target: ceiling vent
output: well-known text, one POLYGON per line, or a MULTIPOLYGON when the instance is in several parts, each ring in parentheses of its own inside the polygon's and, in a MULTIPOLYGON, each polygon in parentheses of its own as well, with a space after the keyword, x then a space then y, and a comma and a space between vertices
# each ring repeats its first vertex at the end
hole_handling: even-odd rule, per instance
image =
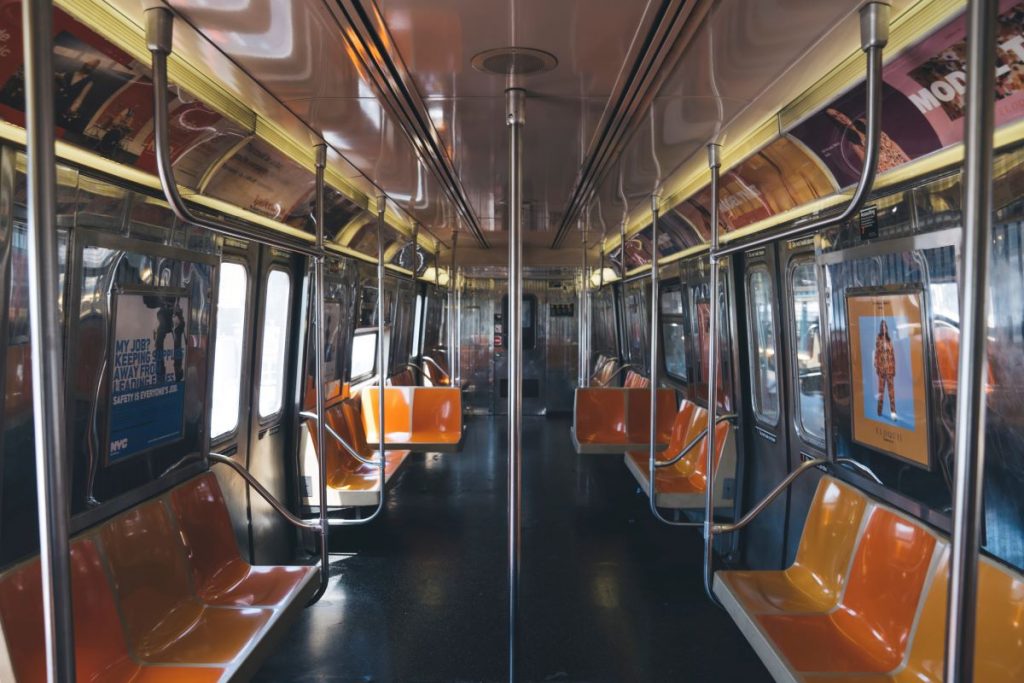
POLYGON ((557 58, 552 54, 538 49, 518 47, 505 47, 483 51, 474 56, 471 61, 472 67, 481 72, 501 76, 516 75, 532 75, 553 70, 558 64, 557 58))

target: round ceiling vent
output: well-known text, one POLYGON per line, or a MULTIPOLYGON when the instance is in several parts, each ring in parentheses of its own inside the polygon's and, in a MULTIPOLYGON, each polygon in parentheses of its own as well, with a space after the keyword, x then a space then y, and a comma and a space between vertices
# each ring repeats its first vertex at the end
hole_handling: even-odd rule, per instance
POLYGON ((550 71, 557 66, 559 60, 552 54, 538 49, 518 47, 505 47, 483 51, 474 56, 471 61, 472 66, 479 71, 486 73, 504 76, 513 74, 518 75, 530 75, 550 71))

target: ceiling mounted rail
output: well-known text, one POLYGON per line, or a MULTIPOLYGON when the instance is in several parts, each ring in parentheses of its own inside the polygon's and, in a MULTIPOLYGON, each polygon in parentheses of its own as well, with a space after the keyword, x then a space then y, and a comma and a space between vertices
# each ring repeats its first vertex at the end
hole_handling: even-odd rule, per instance
POLYGON ((396 117, 420 158, 432 171, 480 247, 489 247, 445 147, 432 122, 426 107, 411 77, 398 55, 383 18, 373 3, 364 3, 360 0, 337 0, 334 4, 340 13, 335 15, 342 34, 362 63, 362 70, 374 83, 385 105, 396 117))
POLYGON ((655 15, 648 33, 637 49, 631 67, 621 74, 598 125, 596 135, 580 168, 573 191, 551 247, 558 248, 576 222, 578 217, 594 195, 609 170, 617 160, 630 136, 644 117, 658 91, 714 4, 714 0, 663 0, 655 15))

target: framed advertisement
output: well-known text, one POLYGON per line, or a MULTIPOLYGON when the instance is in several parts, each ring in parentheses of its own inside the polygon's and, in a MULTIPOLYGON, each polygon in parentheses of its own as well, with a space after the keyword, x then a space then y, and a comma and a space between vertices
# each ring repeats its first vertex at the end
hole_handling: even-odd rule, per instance
POLYGON ((922 291, 918 288, 886 288, 882 289, 850 289, 846 296, 849 336, 850 375, 852 388, 852 437, 854 442, 885 453, 925 469, 931 470, 928 409, 928 382, 925 360, 925 330, 922 291))
POLYGON ((157 447, 178 441, 184 437, 187 334, 189 328, 190 298, 183 290, 171 289, 119 290, 113 300, 113 333, 110 354, 110 404, 106 458, 109 466, 157 447))

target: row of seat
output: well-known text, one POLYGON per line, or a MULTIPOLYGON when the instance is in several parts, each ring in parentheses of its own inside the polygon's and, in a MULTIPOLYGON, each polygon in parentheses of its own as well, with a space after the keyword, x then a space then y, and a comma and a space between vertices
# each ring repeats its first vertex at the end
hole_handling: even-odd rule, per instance
MULTIPOLYGON (((650 425, 650 394, 649 389, 609 387, 579 387, 575 392, 572 437, 577 452, 582 454, 599 453, 621 453, 640 448, 649 443, 650 425)), ((656 397, 657 406, 656 443, 658 449, 664 449, 668 444, 674 417, 677 409, 675 391, 671 389, 658 389, 656 397)))
MULTIPOLYGON (((372 506, 378 504, 381 488, 379 465, 362 462, 351 455, 344 446, 328 433, 326 437, 326 446, 322 448, 318 442, 315 421, 309 420, 306 424, 316 458, 326 457, 327 485, 329 492, 328 504, 341 507, 372 506)), ((378 460, 378 451, 369 444, 374 440, 369 439, 364 427, 363 404, 361 397, 351 397, 333 401, 325 407, 325 425, 331 428, 365 460, 374 461, 378 460)), ((385 486, 399 469, 409 455, 409 450, 387 450, 385 467, 385 486)))
MULTIPOLYGON (((684 399, 674 416, 667 448, 656 454, 656 459, 663 462, 671 460, 680 455, 687 446, 699 438, 694 447, 674 464, 656 469, 656 502, 660 508, 691 509, 703 507, 707 489, 707 441, 704 435, 707 426, 708 414, 706 409, 684 399)), ((715 452, 714 465, 716 475, 714 497, 716 507, 727 506, 731 508, 734 501, 735 445, 730 422, 720 420, 715 429, 715 452)), ((646 449, 625 453, 625 463, 645 493, 650 496, 649 453, 646 449)))
MULTIPOLYGON (((204 683, 248 678, 255 670, 271 645, 308 601, 317 586, 315 566, 251 566, 240 556, 228 512, 215 476, 208 471, 157 498, 149 500, 71 539, 71 575, 77 681, 169 683, 183 681, 204 683)), ((32 683, 46 681, 44 635, 39 558, 33 558, 0 573, 0 680, 32 683)))
MULTIPOLYGON (((457 451, 461 446, 464 432, 462 418, 461 390, 454 387, 411 387, 393 386, 384 388, 384 438, 387 449, 409 449, 419 451, 457 451)), ((379 433, 380 387, 365 387, 360 392, 365 438, 369 444, 379 444, 379 433)))
MULTIPOLYGON (((591 376, 591 385, 595 387, 611 387, 621 373, 622 367, 617 358, 599 354, 595 363, 595 369, 591 376)), ((622 382, 622 388, 649 388, 649 379, 629 368, 622 382)))
MULTIPOLYGON (((721 571, 715 574, 713 590, 777 681, 881 683, 925 683, 942 681, 949 560, 949 539, 896 510, 827 475, 821 479, 807 517, 794 564, 782 571, 721 571)), ((1024 682, 1024 576, 984 556, 980 561, 977 633, 974 680, 989 683, 1024 682)))

